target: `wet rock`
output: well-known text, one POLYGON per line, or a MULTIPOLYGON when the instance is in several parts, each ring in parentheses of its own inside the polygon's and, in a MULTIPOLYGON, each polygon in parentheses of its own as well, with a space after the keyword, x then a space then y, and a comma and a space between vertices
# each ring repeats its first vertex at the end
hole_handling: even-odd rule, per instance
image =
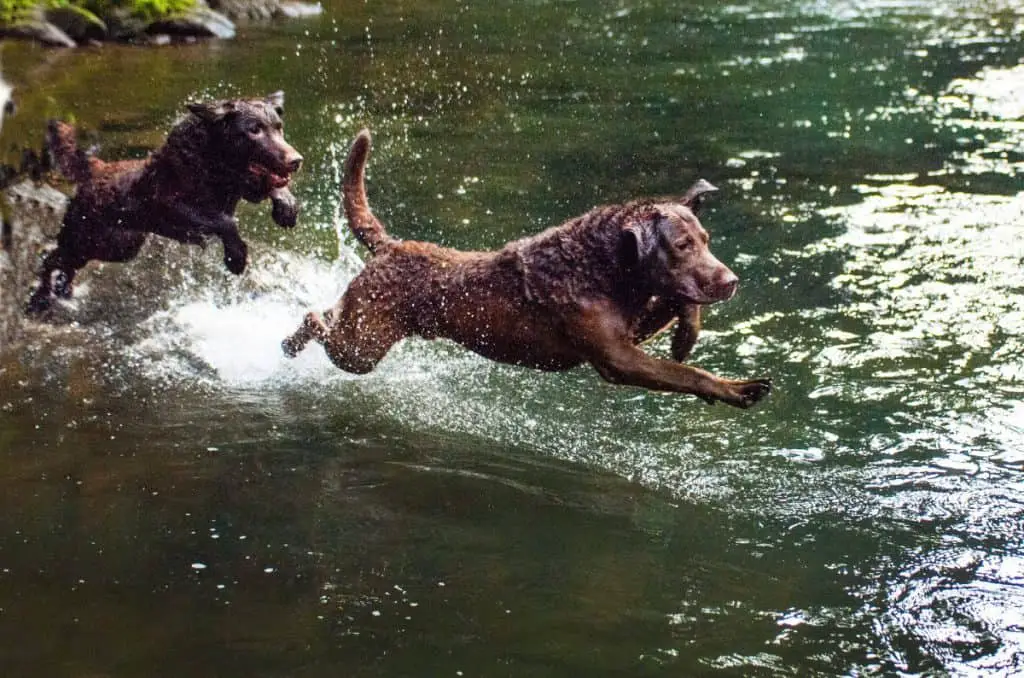
POLYGON ((158 20, 147 25, 144 31, 148 34, 162 34, 179 37, 183 36, 208 37, 227 39, 233 38, 235 34, 235 25, 227 16, 208 7, 198 6, 182 14, 158 20))
POLYGON ((318 3, 297 2, 289 0, 210 0, 210 6, 218 11, 235 20, 267 20, 280 17, 287 18, 298 18, 318 15, 322 13, 322 6, 318 3))
POLYGON ((0 195, 0 212, 2 216, 0 223, 0 351, 16 340, 25 321, 23 306, 36 279, 41 252, 51 244, 60 228, 67 200, 64 194, 49 186, 25 179, 6 188, 0 195))
POLYGON ((11 25, 0 26, 0 38, 4 37, 20 39, 33 40, 47 46, 56 47, 76 47, 76 42, 61 29, 47 20, 41 13, 33 13, 11 25))
POLYGON ((104 16, 107 27, 107 36, 109 40, 129 41, 143 35, 147 25, 145 21, 134 15, 127 9, 123 7, 110 9, 104 16))
POLYGON ((324 9, 320 3, 292 2, 282 2, 279 7, 277 16, 288 18, 303 18, 321 15, 324 9))
POLYGON ((13 89, 10 84, 6 82, 0 73, 0 129, 2 129, 3 119, 13 114, 15 107, 13 96, 13 89))
POLYGON ((68 36, 77 43, 83 43, 95 40, 103 40, 107 34, 107 26, 99 17, 85 9, 69 5, 45 10, 45 19, 61 30, 68 36))

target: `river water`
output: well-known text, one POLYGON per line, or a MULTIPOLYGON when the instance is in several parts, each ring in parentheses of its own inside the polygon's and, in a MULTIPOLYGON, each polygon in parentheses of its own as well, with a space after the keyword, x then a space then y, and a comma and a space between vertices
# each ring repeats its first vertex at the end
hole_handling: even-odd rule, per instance
POLYGON ((1024 672, 1024 134, 1024 13, 1016 3, 905 0, 713 3, 647 1, 350 3, 332 0, 318 19, 242 27, 236 41, 149 49, 107 46, 63 54, 7 43, 0 54, 20 107, 4 124, 3 150, 40 140, 46 116, 74 118, 107 157, 137 156, 158 143, 188 100, 286 90, 286 135, 307 159, 294 188, 306 209, 295 232, 274 228, 264 205, 244 208, 239 219, 253 244, 251 268, 239 279, 222 270, 219 250, 153 243, 135 263, 97 267, 84 274, 78 298, 45 323, 24 323, 0 355, 0 673, 11 676, 371 676, 1008 675, 1024 672), (350 235, 335 236, 340 160, 363 124, 376 134, 369 179, 370 201, 395 235, 485 249, 560 222, 600 203, 680 192, 701 176, 722 188, 703 217, 715 251, 743 280, 737 297, 710 309, 692 363, 735 378, 772 375, 777 389, 749 412, 607 384, 589 367, 552 375, 487 362, 447 342, 405 341, 369 376, 339 373, 314 345, 292 363, 279 356, 279 342, 309 309, 327 307, 359 270, 362 255, 350 235))

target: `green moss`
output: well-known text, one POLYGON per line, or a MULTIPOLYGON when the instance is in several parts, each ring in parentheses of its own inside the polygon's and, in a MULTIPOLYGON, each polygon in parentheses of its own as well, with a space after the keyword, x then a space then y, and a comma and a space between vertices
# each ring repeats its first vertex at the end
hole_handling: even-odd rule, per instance
POLYGON ((31 13, 33 8, 39 4, 37 0, 0 0, 0 23, 5 24, 13 24, 28 17, 31 13))
POLYGON ((147 21, 177 14, 189 9, 195 5, 195 0, 74 0, 101 17, 112 12, 126 10, 131 14, 147 21))
POLYGON ((37 8, 43 10, 58 7, 73 7, 83 9, 101 18, 114 13, 126 12, 147 22, 181 13, 195 6, 197 0, 0 0, 0 24, 12 24, 27 19, 37 8))

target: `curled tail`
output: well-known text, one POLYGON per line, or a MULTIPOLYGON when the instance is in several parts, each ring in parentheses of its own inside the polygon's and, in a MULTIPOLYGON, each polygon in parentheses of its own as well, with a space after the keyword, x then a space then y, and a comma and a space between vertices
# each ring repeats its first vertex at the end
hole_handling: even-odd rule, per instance
POLYGON ((344 213, 351 229, 359 241, 369 249, 371 253, 376 252, 380 246, 391 240, 382 223, 374 216, 369 207, 365 191, 365 168, 371 145, 371 136, 369 130, 363 129, 357 135, 345 164, 342 190, 344 213))
POLYGON ((91 167, 89 155, 77 147, 74 128, 69 124, 55 120, 51 120, 48 125, 46 139, 47 146, 62 174, 68 179, 77 183, 86 182, 91 176, 91 167))

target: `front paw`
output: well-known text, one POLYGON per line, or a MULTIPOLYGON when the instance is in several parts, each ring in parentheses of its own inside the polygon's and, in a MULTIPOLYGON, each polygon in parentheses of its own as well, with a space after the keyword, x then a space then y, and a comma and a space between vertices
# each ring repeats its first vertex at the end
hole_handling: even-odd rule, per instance
POLYGON ((236 275, 243 273, 247 264, 247 246, 243 240, 232 244, 225 243, 224 248, 224 261, 225 265, 230 272, 236 275))
POLYGON ((749 408, 767 396, 773 389, 771 378, 763 378, 751 380, 731 382, 729 386, 729 395, 722 400, 731 405, 744 409, 749 408))
POLYGON ((284 228, 291 228, 295 226, 300 209, 298 201, 292 193, 286 189, 279 189, 271 192, 270 196, 272 204, 272 217, 275 223, 284 228))
POLYGON ((73 285, 67 274, 63 271, 59 271, 53 285, 53 292, 55 296, 64 299, 71 299, 73 292, 73 285))

